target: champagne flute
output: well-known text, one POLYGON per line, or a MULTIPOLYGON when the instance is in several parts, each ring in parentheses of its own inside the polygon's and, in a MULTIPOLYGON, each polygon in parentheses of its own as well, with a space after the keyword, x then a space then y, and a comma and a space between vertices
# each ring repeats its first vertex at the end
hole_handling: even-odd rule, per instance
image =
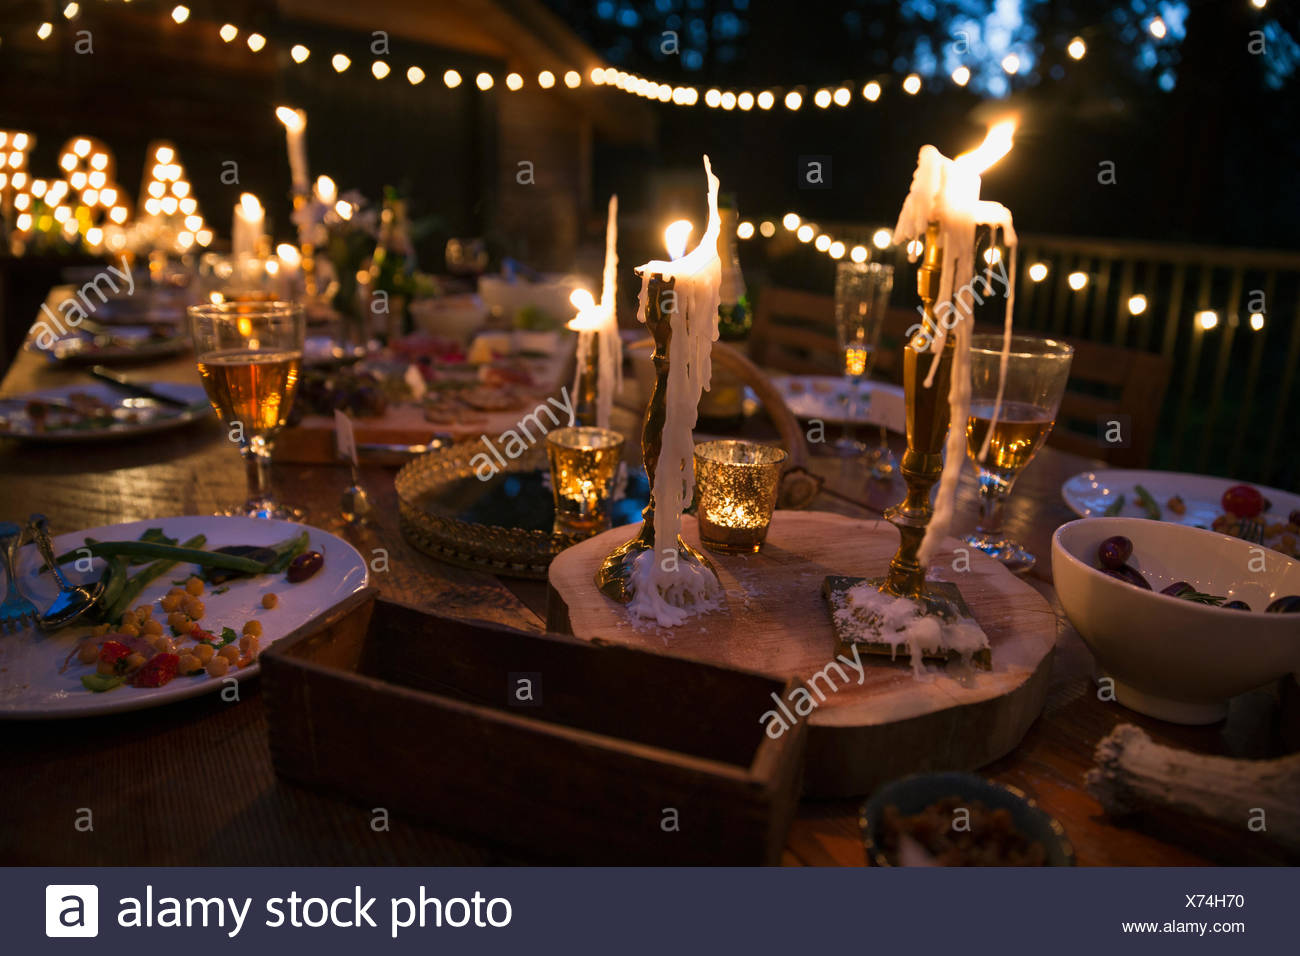
POLYGON ((188 311, 200 375, 210 401, 220 421, 227 427, 230 439, 238 443, 247 467, 249 498, 242 507, 229 510, 227 514, 271 518, 299 518, 300 512, 278 504, 271 491, 271 454, 274 438, 286 422, 296 393, 304 345, 305 320, 300 305, 276 301, 242 300, 191 306, 188 311))
MULTIPOLYGON (((869 375, 875 364, 883 322, 892 288, 893 266, 872 262, 866 263, 840 262, 837 266, 835 288, 835 311, 837 342, 845 380, 844 419, 841 437, 834 445, 836 453, 847 458, 864 454, 865 446, 851 437, 850 428, 856 416, 857 401, 869 400, 869 395, 864 395, 861 384, 869 375)), ((881 440, 884 456, 889 454, 882 425, 881 440)), ((882 452, 878 450, 873 453, 874 460, 880 463, 882 452)))
POLYGON ((1066 387, 1073 353, 1072 346, 1056 340, 1027 336, 1012 336, 1000 406, 994 424, 993 415, 998 399, 1003 347, 1003 335, 973 335, 971 346, 972 402, 966 427, 968 452, 978 471, 980 519, 975 533, 965 536, 964 542, 996 558, 1013 571, 1027 571, 1035 565, 1036 557, 1001 531, 1005 502, 1019 473, 1033 459, 1051 431, 1066 387), (981 454, 987 441, 988 449, 982 461, 981 454))

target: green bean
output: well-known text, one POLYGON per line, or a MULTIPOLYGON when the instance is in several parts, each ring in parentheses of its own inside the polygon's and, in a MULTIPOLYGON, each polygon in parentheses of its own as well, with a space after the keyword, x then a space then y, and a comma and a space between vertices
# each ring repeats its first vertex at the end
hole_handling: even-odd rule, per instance
POLYGON ((1119 494, 1116 500, 1111 503, 1102 513, 1106 516, 1114 516, 1119 514, 1123 509, 1125 502, 1125 495, 1119 494))
MULTIPOLYGON (((252 574, 264 573, 267 569, 264 563, 251 559, 216 551, 164 545, 152 542, 138 541, 106 541, 94 543, 79 551, 89 550, 92 556, 100 557, 147 558, 167 560, 178 563, 192 563, 204 568, 220 568, 252 574)), ((77 552, 72 552, 67 556, 69 560, 78 556, 77 552)))
POLYGON ((1142 485, 1138 484, 1135 488, 1140 504, 1147 512, 1149 517, 1154 520, 1160 520, 1161 516, 1161 509, 1151 494, 1142 485))
MULTIPOLYGON (((173 560, 162 559, 153 562, 127 580, 120 594, 110 607, 105 619, 115 623, 149 583, 167 572, 178 563, 173 560)), ((181 548, 201 549, 206 542, 206 537, 200 533, 181 544, 181 548)))

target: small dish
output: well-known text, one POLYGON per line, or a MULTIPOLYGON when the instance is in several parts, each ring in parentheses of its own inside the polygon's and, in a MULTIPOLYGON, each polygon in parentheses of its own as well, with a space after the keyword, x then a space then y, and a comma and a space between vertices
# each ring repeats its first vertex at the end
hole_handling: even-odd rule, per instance
POLYGON ((1075 866, 1075 851, 1061 824, 1017 788, 997 783, 975 774, 962 772, 938 772, 917 774, 891 781, 877 789, 861 808, 859 823, 868 859, 872 866, 890 867, 895 865, 886 856, 882 848, 880 828, 886 807, 893 805, 906 815, 919 813, 941 799, 954 796, 967 801, 979 801, 992 810, 1005 809, 1010 813, 1015 827, 1023 836, 1045 846, 1048 866, 1075 866))

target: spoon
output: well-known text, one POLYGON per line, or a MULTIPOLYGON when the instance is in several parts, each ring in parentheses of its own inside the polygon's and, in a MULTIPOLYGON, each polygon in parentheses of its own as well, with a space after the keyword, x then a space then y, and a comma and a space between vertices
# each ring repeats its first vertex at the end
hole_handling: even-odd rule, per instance
POLYGON ((340 511, 345 521, 349 524, 364 524, 372 508, 366 491, 361 482, 357 466, 354 462, 351 467, 351 485, 343 492, 340 505, 340 511))
POLYGON ((91 608, 98 599, 105 586, 102 579, 92 585, 74 586, 67 580, 55 560, 52 543, 49 536, 47 519, 43 514, 35 513, 29 517, 29 526, 39 551, 46 564, 52 571, 60 587, 60 592, 46 611, 38 617, 37 624, 43 630, 53 630, 70 624, 91 608))

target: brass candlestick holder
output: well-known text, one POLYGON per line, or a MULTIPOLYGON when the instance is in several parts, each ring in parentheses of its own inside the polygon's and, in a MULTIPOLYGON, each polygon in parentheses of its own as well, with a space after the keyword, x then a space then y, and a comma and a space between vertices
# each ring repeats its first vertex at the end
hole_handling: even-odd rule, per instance
POLYGON ((579 354, 575 393, 573 397, 575 423, 582 426, 593 427, 597 426, 598 410, 598 352, 601 344, 598 337, 600 332, 593 331, 578 334, 588 336, 588 346, 583 354, 579 354))
MULTIPOLYGON (((311 226, 299 223, 299 230, 301 261, 300 266, 303 278, 305 296, 313 299, 318 294, 315 265, 314 245, 308 238, 311 226)), ((292 203, 295 214, 301 218, 310 200, 309 192, 295 189, 292 196, 292 203)))
MULTIPOLYGON (((652 274, 648 283, 646 324, 656 345, 651 357, 656 371, 656 380, 647 409, 642 432, 642 455, 651 486, 649 502, 642 513, 642 526, 636 537, 610 553, 597 571, 595 579, 598 589, 609 597, 621 603, 629 603, 633 597, 628 587, 635 561, 642 553, 655 551, 654 515, 655 511, 654 478, 662 446, 663 431, 666 419, 669 368, 669 347, 672 333, 671 315, 663 310, 662 301, 665 293, 673 293, 675 279, 652 274)), ((716 572, 709 560, 685 543, 679 535, 676 543, 678 563, 700 564, 716 577, 716 572)))
POLYGON ((957 587, 949 583, 927 583, 918 552, 934 510, 930 503, 930 492, 942 475, 943 449, 950 419, 949 390, 955 348, 953 336, 946 336, 933 385, 926 389, 923 381, 932 360, 929 344, 937 340, 938 326, 934 313, 943 267, 943 253, 938 222, 931 222, 926 229, 924 254, 917 275, 917 288, 924 307, 923 328, 903 349, 907 449, 902 457, 900 469, 908 490, 904 501, 886 511, 885 517, 900 530, 900 545, 889 566, 887 575, 877 582, 882 593, 921 600, 929 612, 952 618, 963 606, 957 587))

